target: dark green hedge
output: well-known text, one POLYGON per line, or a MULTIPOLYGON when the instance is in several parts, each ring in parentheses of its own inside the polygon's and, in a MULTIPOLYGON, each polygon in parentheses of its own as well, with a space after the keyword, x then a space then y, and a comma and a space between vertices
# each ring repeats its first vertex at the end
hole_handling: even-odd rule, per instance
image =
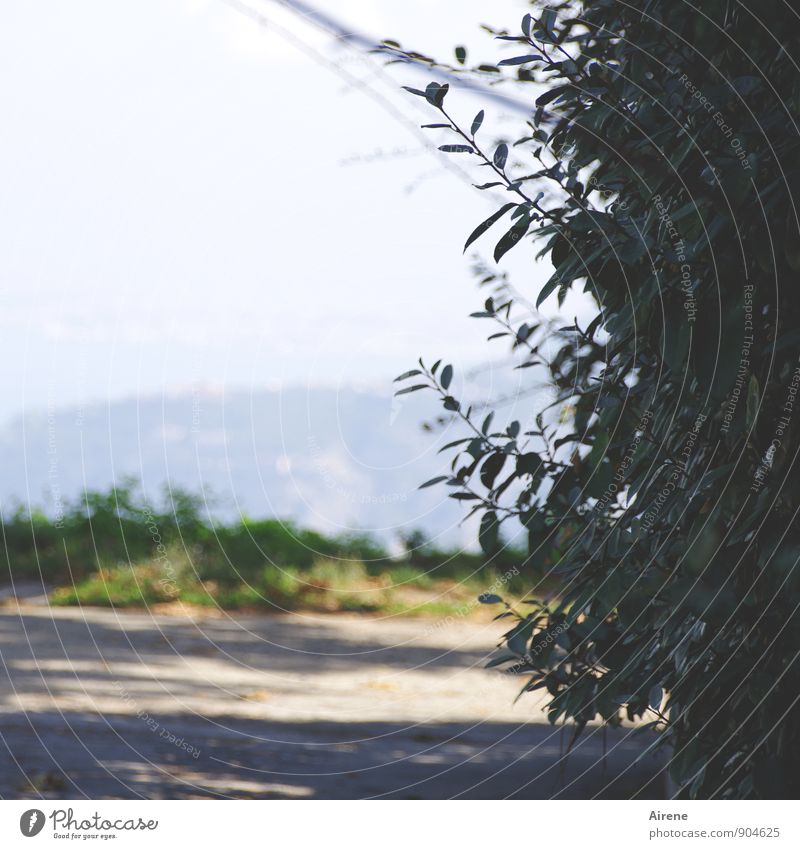
POLYGON ((671 770, 683 796, 776 798, 796 795, 800 726, 795 720, 800 696, 799 476, 796 464, 800 423, 800 230, 797 205, 800 194, 800 28, 795 4, 784 2, 598 0, 563 4, 524 19, 518 32, 498 33, 499 64, 462 72, 504 83, 506 93, 530 104, 530 121, 498 145, 481 126, 484 114, 463 116, 463 100, 438 82, 413 93, 427 99, 444 127, 445 151, 480 166, 475 181, 497 196, 497 213, 469 238, 495 234, 495 258, 533 238, 555 271, 538 293, 520 279, 514 285, 539 304, 579 286, 595 299, 598 316, 584 327, 570 319, 555 327, 514 307, 502 284, 477 315, 551 377, 555 401, 552 410, 531 409, 530 421, 498 427, 451 394, 452 368, 421 365, 406 377, 405 392, 428 384, 441 394, 445 409, 464 420, 465 441, 455 449, 450 493, 483 515, 481 542, 491 550, 499 525, 520 522, 529 530, 532 557, 552 561, 561 586, 560 604, 531 608, 507 635, 508 665, 528 675, 526 689, 546 688, 552 721, 570 718, 580 727, 594 718, 649 717, 670 747, 671 770))

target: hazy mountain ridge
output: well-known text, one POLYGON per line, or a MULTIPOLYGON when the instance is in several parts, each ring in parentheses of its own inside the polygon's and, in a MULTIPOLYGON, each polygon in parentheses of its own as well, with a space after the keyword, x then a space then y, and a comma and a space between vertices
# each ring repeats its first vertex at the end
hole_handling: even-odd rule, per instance
POLYGON ((384 391, 351 389, 299 388, 227 392, 195 391, 94 404, 17 417, 0 431, 3 471, 0 492, 4 512, 18 502, 42 506, 50 513, 58 513, 64 500, 76 498, 84 489, 103 489, 130 476, 138 479, 149 497, 157 497, 165 484, 203 494, 216 515, 280 516, 325 531, 370 531, 390 540, 400 528, 422 528, 432 535, 444 534, 450 543, 472 536, 457 526, 463 512, 438 488, 418 491, 419 484, 445 468, 445 459, 436 449, 456 436, 449 429, 434 434, 424 431, 419 423, 436 409, 432 399, 419 395, 394 398, 389 387, 384 391))

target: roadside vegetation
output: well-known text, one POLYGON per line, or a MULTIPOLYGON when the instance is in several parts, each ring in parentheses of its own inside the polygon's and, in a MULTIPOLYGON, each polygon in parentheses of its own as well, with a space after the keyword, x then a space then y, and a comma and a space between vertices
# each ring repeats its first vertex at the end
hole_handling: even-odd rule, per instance
POLYGON ((512 595, 523 593, 531 584, 531 576, 525 577, 524 553, 506 548, 490 558, 483 554, 439 549, 425 543, 422 533, 412 533, 403 538, 401 554, 392 554, 375 539, 362 535, 328 536, 281 520, 241 518, 229 523, 208 519, 202 499, 183 492, 172 491, 156 506, 137 496, 133 482, 105 492, 88 492, 55 517, 38 510, 18 509, 3 519, 6 581, 40 581, 50 589, 50 602, 57 605, 98 605, 124 608, 185 606, 268 611, 294 610, 339 611, 413 615, 479 615, 478 595, 491 585, 512 595))
POLYGON ((515 353, 515 368, 547 372, 553 400, 546 406, 534 398, 519 421, 493 420, 490 403, 468 397, 468 387, 446 361, 420 362, 398 378, 401 394, 427 390, 440 397, 444 421, 461 421, 462 438, 451 443, 451 474, 431 480, 480 518, 480 545, 494 552, 500 531, 527 530, 530 556, 550 561, 561 602, 552 608, 525 608, 505 636, 507 669, 524 676, 523 691, 545 691, 551 722, 573 721, 577 735, 588 722, 648 718, 669 752, 671 777, 681 798, 794 798, 800 727, 793 719, 800 697, 800 530, 798 313, 800 136, 798 132, 800 35, 794 4, 711 1, 693 5, 659 0, 535 3, 512 30, 484 28, 495 37, 495 65, 456 46, 453 61, 437 61, 386 40, 388 62, 427 63, 433 78, 426 87, 406 89, 430 108, 425 126, 443 153, 458 156, 494 209, 467 237, 464 248, 492 246, 496 267, 480 281, 491 294, 474 316, 515 353), (490 85, 526 116, 515 125, 487 95, 480 111, 458 86, 459 76, 474 86, 490 85), (513 249, 521 270, 507 274, 503 258, 513 249), (582 295, 586 310, 579 320, 569 299, 582 295), (542 258, 552 266, 550 279, 541 285, 542 258))

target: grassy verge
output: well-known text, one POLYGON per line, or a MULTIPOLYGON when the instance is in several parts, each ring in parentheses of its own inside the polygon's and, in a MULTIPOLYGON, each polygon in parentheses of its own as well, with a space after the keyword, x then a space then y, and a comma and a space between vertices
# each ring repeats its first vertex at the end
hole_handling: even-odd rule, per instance
POLYGON ((357 561, 318 560, 307 570, 266 565, 257 573, 237 581, 202 580, 185 560, 177 572, 172 558, 169 572, 162 562, 147 562, 99 570, 94 574, 51 593, 51 604, 107 606, 122 608, 162 608, 177 603, 196 607, 267 611, 302 610, 325 612, 357 612, 425 616, 477 616, 482 608, 476 598, 488 588, 516 584, 518 576, 488 571, 460 579, 434 577, 409 564, 397 563, 392 569, 373 575, 365 564, 357 561))
POLYGON ((341 611, 440 616, 473 615, 480 607, 475 599, 485 591, 514 596, 529 592, 536 581, 521 551, 506 548, 489 559, 483 554, 434 548, 418 532, 406 535, 403 556, 393 556, 378 542, 366 535, 326 535, 275 519, 220 522, 205 514, 201 499, 172 490, 158 507, 138 497, 132 484, 106 493, 87 492, 80 500, 66 506, 56 519, 40 511, 19 510, 2 518, 8 580, 40 580, 57 588, 51 595, 52 604, 148 607, 181 604, 206 608, 341 611))

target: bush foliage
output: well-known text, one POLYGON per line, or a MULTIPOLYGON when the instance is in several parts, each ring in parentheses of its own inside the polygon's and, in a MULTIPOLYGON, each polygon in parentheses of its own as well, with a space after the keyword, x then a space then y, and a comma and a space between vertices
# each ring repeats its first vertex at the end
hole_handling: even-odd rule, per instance
MULTIPOLYGON (((649 717, 670 749, 671 773, 683 797, 776 797, 796 793, 794 756, 800 749, 800 727, 794 720, 800 689, 798 590, 800 478, 795 469, 800 423, 800 299, 793 289, 800 275, 800 231, 795 188, 800 186, 797 116, 800 109, 800 28, 792 4, 709 0, 693 6, 668 0, 564 3, 524 17, 518 32, 495 32, 503 60, 471 69, 460 47, 450 71, 490 81, 530 105, 530 120, 499 144, 481 129, 485 111, 461 120, 459 96, 437 81, 411 94, 425 98, 439 118, 432 131, 448 136, 440 149, 474 163, 488 178, 476 188, 497 194, 497 209, 466 241, 495 235, 494 260, 521 243, 534 241, 555 270, 538 294, 536 308, 578 286, 597 304, 594 320, 553 327, 536 313, 522 315, 502 284, 477 315, 525 356, 521 365, 547 369, 555 394, 552 409, 532 409, 530 420, 499 428, 452 394, 453 369, 423 363, 402 377, 404 392, 431 386, 466 429, 443 485, 481 517, 481 544, 491 552, 500 526, 520 522, 529 532, 531 558, 551 564, 560 586, 559 603, 519 615, 504 640, 509 668, 527 675, 524 690, 547 689, 550 720, 619 722, 621 718, 649 717)), ((387 41, 389 54, 445 67, 387 41)))
POLYGON ((521 589, 519 568, 525 552, 508 548, 489 560, 480 552, 440 549, 427 542, 420 531, 409 532, 402 541, 403 552, 393 555, 371 536, 353 534, 327 535, 278 519, 211 520, 202 498, 171 488, 158 505, 142 498, 132 480, 106 492, 90 491, 65 506, 59 517, 21 508, 2 519, 7 576, 13 583, 35 580, 55 589, 50 596, 52 603, 138 607, 178 601, 188 604, 236 609, 257 608, 274 611, 304 609, 438 615, 474 613, 476 595, 484 585, 486 568, 501 586, 521 589))
POLYGON ((167 559, 167 550, 181 550, 199 579, 210 579, 233 585, 256 573, 267 563, 280 567, 291 566, 300 570, 309 569, 317 559, 358 560, 385 564, 388 555, 384 548, 367 536, 352 535, 328 536, 279 519, 242 519, 233 522, 211 521, 202 498, 173 488, 166 492, 161 504, 153 504, 139 494, 134 481, 126 481, 108 491, 89 491, 66 505, 58 517, 21 507, 3 519, 3 536, 9 576, 16 580, 36 577, 48 582, 81 579, 101 569, 115 568, 148 559, 156 561, 167 559))

